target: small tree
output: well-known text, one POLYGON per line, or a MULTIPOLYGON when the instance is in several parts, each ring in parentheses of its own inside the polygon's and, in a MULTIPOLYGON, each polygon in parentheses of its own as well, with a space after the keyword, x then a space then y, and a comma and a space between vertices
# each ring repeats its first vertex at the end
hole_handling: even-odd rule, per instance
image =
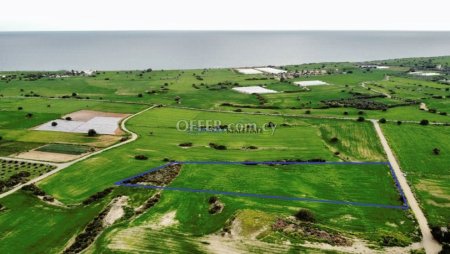
POLYGON ((294 216, 299 220, 309 222, 315 222, 315 216, 310 210, 306 209, 300 209, 294 216))
POLYGON ((424 125, 424 126, 429 124, 429 121, 425 119, 420 121, 420 125, 424 125))
POLYGON ((58 125, 58 123, 54 121, 51 123, 51 127, 52 126, 54 127, 58 125))
POLYGON ((381 123, 386 123, 386 119, 384 118, 382 118, 378 121, 381 123))
POLYGON ((439 155, 440 153, 440 149, 438 148, 434 148, 433 151, 434 156, 435 155, 439 155))
POLYGON ((97 135, 97 131, 96 133, 95 129, 89 129, 88 132, 88 136, 91 137, 96 136, 97 135))
POLYGON ((149 158, 147 156, 143 155, 136 155, 135 158, 137 160, 146 160, 149 158))

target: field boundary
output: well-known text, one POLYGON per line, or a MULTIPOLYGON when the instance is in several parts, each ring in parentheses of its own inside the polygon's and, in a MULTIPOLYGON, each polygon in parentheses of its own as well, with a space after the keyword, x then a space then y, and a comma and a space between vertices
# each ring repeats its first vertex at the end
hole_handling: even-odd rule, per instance
POLYGON ((151 169, 141 173, 116 182, 115 185, 119 186, 141 188, 180 191, 198 193, 205 193, 236 196, 277 199, 291 201, 298 201, 322 203, 368 207, 372 207, 396 209, 401 209, 405 210, 409 209, 409 206, 403 190, 391 165, 390 162, 289 162, 267 161, 240 161, 242 162, 234 161, 174 161, 151 169), (402 205, 389 205, 373 203, 355 202, 351 201, 333 200, 310 198, 293 197, 261 194, 251 193, 234 192, 203 189, 196 189, 180 187, 175 187, 139 184, 125 183, 125 182, 142 176, 149 173, 163 169, 171 165, 175 165, 177 164, 181 165, 186 164, 214 164, 237 165, 324 165, 328 164, 347 165, 388 165, 391 175, 393 178, 397 191, 401 197, 402 205))

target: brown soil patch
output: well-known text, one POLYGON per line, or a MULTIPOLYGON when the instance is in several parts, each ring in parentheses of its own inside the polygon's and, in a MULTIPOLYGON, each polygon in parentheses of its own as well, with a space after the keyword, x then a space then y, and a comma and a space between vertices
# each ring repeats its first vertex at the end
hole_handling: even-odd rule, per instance
POLYGON ((26 159, 36 160, 43 161, 54 162, 58 163, 71 161, 79 158, 86 155, 87 154, 75 155, 64 154, 58 153, 54 153, 38 151, 32 150, 34 151, 30 151, 22 153, 21 153, 15 156, 15 158, 26 159))
POLYGON ((84 122, 89 120, 95 117, 117 117, 124 118, 130 115, 131 114, 114 113, 97 111, 87 110, 82 110, 74 112, 63 116, 62 118, 71 117, 73 121, 82 121, 84 122))

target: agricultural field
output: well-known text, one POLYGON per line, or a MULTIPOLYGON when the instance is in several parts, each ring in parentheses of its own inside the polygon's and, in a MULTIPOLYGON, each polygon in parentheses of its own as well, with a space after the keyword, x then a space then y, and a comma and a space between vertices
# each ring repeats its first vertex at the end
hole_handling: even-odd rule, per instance
POLYGON ((439 238, 450 224, 449 111, 448 57, 422 59, 398 59, 359 63, 324 63, 278 66, 282 74, 243 74, 234 69, 98 71, 92 76, 64 75, 60 72, 5 72, 0 80, 0 181, 3 193, 0 200, 0 253, 139 253, 151 251, 155 253, 359 253, 421 253, 437 246, 444 249, 450 244, 439 238), (122 116, 114 125, 119 131, 107 134, 97 132, 104 127, 99 123, 82 132, 51 130, 61 122, 73 127, 85 120, 76 118, 95 111, 98 117, 122 116), (440 78, 409 75, 410 71, 432 71, 436 64, 444 66, 440 78), (244 94, 232 88, 257 86, 277 92, 269 94, 244 94), (301 87, 293 82, 320 81, 328 84, 301 87), (424 230, 432 230, 435 239, 423 237, 424 230), (42 179, 32 180, 54 170, 42 179), (49 131, 36 128, 44 124, 49 131), (369 67, 378 65, 389 66, 385 68, 369 67))

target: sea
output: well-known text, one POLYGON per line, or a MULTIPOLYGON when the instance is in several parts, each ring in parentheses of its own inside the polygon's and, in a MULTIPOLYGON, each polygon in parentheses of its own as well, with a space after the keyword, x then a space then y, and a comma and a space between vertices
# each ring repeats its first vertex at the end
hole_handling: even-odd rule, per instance
POLYGON ((363 61, 410 57, 450 55, 450 32, 413 32, 391 31, 102 31, 94 32, 0 32, 0 71, 39 70, 45 71, 58 70, 122 70, 161 69, 185 69, 279 65, 325 62, 348 61, 363 61))

